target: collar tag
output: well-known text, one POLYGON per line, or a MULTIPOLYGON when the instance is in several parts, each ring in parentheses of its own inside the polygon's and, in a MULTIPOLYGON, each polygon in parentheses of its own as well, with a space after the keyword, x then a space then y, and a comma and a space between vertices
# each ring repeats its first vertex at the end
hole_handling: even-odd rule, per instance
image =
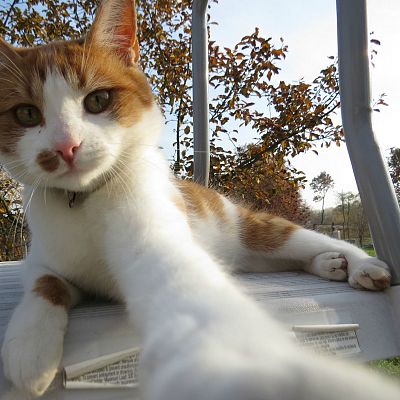
POLYGON ((73 208, 73 207, 75 204, 76 197, 77 193, 75 192, 68 192, 68 196, 69 204, 68 202, 69 208, 73 208))

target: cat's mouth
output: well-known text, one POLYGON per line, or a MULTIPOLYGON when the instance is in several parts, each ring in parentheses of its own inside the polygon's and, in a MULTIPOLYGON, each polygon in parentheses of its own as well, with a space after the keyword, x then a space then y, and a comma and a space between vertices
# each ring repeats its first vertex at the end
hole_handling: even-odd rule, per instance
POLYGON ((70 165, 67 170, 63 172, 59 175, 59 178, 71 176, 75 176, 80 174, 84 174, 86 172, 90 172, 88 171, 83 170, 85 169, 80 168, 75 165, 70 165))
POLYGON ((52 186, 61 189, 74 192, 89 192, 101 182, 105 180, 111 174, 110 171, 112 169, 113 162, 112 157, 96 157, 84 160, 77 160, 75 163, 71 164, 60 165, 58 169, 51 174, 47 182, 52 186))

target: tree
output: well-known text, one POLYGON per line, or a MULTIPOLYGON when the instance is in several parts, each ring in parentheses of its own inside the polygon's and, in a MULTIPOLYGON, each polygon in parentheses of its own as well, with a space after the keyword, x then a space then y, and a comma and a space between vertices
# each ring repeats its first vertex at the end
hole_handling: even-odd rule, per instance
POLYGON ((2 167, 0 169, 0 261, 4 261, 17 260, 23 257, 25 250, 25 246, 28 240, 28 232, 22 208, 21 189, 20 185, 8 177, 2 167))
MULTIPOLYGON (((211 182, 211 186, 231 197, 252 206, 256 210, 267 210, 272 213, 282 216, 292 221, 304 225, 309 219, 310 211, 308 207, 302 199, 296 182, 293 182, 293 178, 290 172, 286 167, 276 163, 273 156, 269 154, 269 159, 256 163, 253 167, 240 170, 230 179, 226 179, 226 175, 221 176, 214 174, 211 182), (251 181, 251 191, 249 187, 251 181)), ((239 150, 239 158, 252 157, 253 151, 257 151, 256 146, 249 145, 239 150)))
POLYGON ((390 175, 393 183, 396 195, 399 202, 400 202, 400 148, 391 148, 390 150, 390 154, 388 158, 388 162, 390 175))
POLYGON ((363 206, 360 199, 358 193, 354 198, 352 205, 352 209, 353 211, 350 216, 352 225, 353 225, 357 236, 360 247, 363 247, 365 237, 368 233, 370 235, 369 231, 369 227, 366 215, 364 211, 363 206))
POLYGON ((353 203, 358 195, 351 192, 343 192, 337 193, 337 197, 339 202, 337 208, 340 212, 342 217, 343 239, 346 239, 346 231, 347 233, 347 239, 351 238, 350 237, 350 215, 353 203))
POLYGON ((343 231, 343 239, 351 239, 356 238, 358 241, 360 246, 363 246, 366 238, 370 236, 368 222, 360 199, 359 194, 350 192, 337 193, 338 206, 334 209, 335 215, 335 221, 339 221, 342 223, 343 231))
POLYGON ((317 202, 322 201, 321 216, 321 226, 324 222, 324 212, 325 198, 328 191, 334 186, 334 182, 331 176, 324 171, 317 176, 313 178, 310 184, 311 189, 313 190, 316 195, 313 200, 317 202))

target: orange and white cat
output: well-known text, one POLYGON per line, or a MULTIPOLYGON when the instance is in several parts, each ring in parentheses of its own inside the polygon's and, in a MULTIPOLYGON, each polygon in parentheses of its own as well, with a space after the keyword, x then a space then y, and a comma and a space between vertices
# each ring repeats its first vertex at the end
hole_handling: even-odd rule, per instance
MULTIPOLYGON (((135 327, 143 336, 141 388, 143 399, 150 400, 254 400, 259 399, 314 400, 346 398, 359 399, 378 399, 382 392, 382 384, 366 383, 364 373, 333 362, 314 358, 288 342, 278 325, 235 287, 226 271, 274 271, 295 266, 327 279, 348 280, 353 287, 380 290, 390 285, 390 275, 386 265, 353 246, 301 228, 283 219, 264 213, 255 213, 235 204, 213 191, 187 181, 181 182, 171 176, 168 165, 157 148, 163 120, 144 75, 137 64, 138 54, 134 0, 104 0, 85 39, 54 43, 29 49, 17 48, 0 41, 0 160, 12 175, 25 185, 25 206, 32 234, 32 242, 25 264, 24 280, 25 292, 9 323, 2 349, 5 374, 19 391, 37 397, 45 392, 55 375, 60 362, 69 309, 79 302, 81 290, 99 294, 125 303, 135 327)), ((385 399, 395 399, 399 392, 388 385, 385 399)))

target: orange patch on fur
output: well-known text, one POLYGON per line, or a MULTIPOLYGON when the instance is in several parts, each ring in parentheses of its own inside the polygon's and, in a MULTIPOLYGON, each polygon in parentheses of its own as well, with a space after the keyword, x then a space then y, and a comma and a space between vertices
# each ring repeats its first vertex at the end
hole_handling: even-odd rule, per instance
POLYGON ((249 249, 259 251, 271 251, 275 250, 283 245, 298 226, 282 218, 266 213, 256 213, 240 207, 240 221, 241 237, 242 241, 249 249))
POLYGON ((24 133, 24 129, 17 125, 14 121, 13 115, 0 115, 0 151, 6 154, 14 153, 16 150, 17 144, 24 133))
POLYGON ((178 209, 182 211, 185 215, 187 212, 187 210, 185 201, 182 195, 178 194, 175 194, 173 197, 173 201, 178 209))
POLYGON ((58 156, 55 152, 47 150, 43 150, 45 151, 40 152, 37 157, 36 160, 39 165, 46 171, 49 172, 53 172, 59 167, 60 161, 58 156))
POLYGON ((36 280, 36 284, 33 290, 34 293, 47 300, 51 303, 56 306, 62 306, 69 310, 71 303, 71 296, 69 291, 67 287, 64 282, 60 279, 54 276, 50 275, 45 275, 36 280))
POLYGON ((221 196, 214 190, 205 187, 188 180, 181 181, 177 181, 177 186, 182 194, 186 208, 191 214, 201 218, 205 218, 210 214, 220 219, 224 219, 226 217, 224 211, 224 205, 221 196))

